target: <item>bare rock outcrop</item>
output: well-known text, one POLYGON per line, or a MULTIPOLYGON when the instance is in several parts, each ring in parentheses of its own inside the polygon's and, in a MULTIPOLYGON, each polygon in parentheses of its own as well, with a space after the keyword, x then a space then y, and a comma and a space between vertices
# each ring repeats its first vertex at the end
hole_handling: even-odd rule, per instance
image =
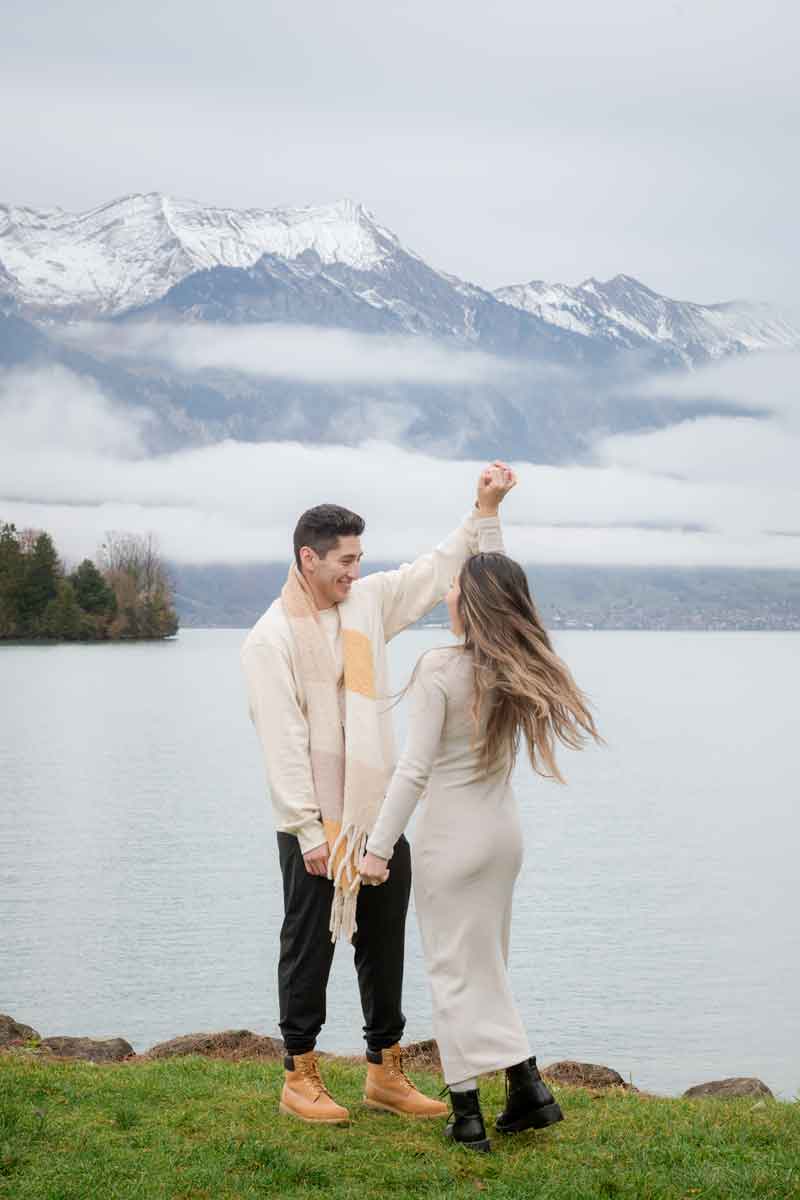
POLYGON ((409 1066, 417 1067, 418 1069, 441 1070, 441 1060, 438 1045, 435 1039, 428 1039, 422 1041, 408 1044, 402 1047, 404 1059, 409 1066))
POLYGON ((87 1037, 53 1036, 42 1039, 41 1048, 58 1057, 80 1059, 95 1062, 118 1062, 135 1055, 133 1048, 124 1038, 95 1039, 87 1037))
POLYGON ((9 1015, 0 1013, 0 1047, 21 1043, 32 1040, 40 1041, 41 1036, 35 1029, 17 1021, 9 1015))
POLYGON ((720 1098, 725 1099, 745 1097, 773 1097, 771 1090, 764 1082, 755 1077, 733 1077, 720 1080, 711 1081, 691 1087, 683 1093, 683 1098, 720 1098))
POLYGON ((218 1032, 205 1032, 183 1035, 155 1045, 146 1053, 149 1058, 167 1058, 189 1055, 200 1055, 219 1058, 238 1059, 259 1057, 274 1059, 283 1057, 283 1043, 276 1039, 259 1035, 247 1030, 229 1030, 218 1032))
POLYGON ((541 1068, 542 1075, 549 1081, 559 1084, 595 1089, 622 1088, 631 1091, 631 1085, 616 1071, 606 1066, 567 1060, 562 1060, 541 1068))

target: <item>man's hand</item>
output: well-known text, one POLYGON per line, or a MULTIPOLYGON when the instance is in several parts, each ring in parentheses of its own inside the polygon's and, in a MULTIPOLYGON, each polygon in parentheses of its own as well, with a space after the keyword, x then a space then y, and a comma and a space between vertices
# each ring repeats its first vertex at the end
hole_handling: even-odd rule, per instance
POLYGON ((315 848, 303 855, 306 872, 313 875, 326 877, 328 873, 329 849, 327 842, 315 848))
POLYGON ((384 883, 389 877, 390 872, 387 868, 387 861, 367 851, 362 857, 359 863, 358 873, 365 884, 376 885, 384 883))
POLYGON ((482 471, 478 481, 477 496, 477 508, 480 516, 497 516, 499 505, 507 494, 517 484, 517 478, 514 471, 505 463, 498 460, 488 466, 482 471))

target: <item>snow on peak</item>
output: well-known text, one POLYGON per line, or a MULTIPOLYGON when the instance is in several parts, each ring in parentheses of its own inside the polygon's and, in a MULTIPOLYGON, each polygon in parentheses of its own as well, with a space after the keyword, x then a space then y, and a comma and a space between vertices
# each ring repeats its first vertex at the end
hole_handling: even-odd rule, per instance
POLYGON ((363 206, 347 198, 326 206, 236 210, 203 205, 195 201, 151 192, 124 196, 83 213, 0 205, 0 264, 12 279, 18 301, 34 309, 112 314, 158 299, 176 283, 196 270, 218 266, 251 267, 265 252, 292 259, 312 249, 324 265, 341 264, 363 271, 375 270, 402 247, 393 233, 380 226, 363 206))
POLYGON ((643 348, 649 345, 661 346, 688 365, 748 350, 800 346, 800 331, 768 306, 734 303, 707 306, 674 300, 660 295, 630 275, 619 274, 603 282, 591 276, 575 287, 538 281, 501 288, 494 293, 499 300, 530 313, 551 324, 594 338, 613 342, 621 348, 643 348))

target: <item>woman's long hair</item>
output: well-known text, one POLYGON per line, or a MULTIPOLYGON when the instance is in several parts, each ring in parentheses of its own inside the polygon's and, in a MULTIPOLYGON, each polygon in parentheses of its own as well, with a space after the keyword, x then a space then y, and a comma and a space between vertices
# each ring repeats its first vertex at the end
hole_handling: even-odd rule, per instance
POLYGON ((465 648, 471 652, 474 665, 474 693, 473 714, 478 728, 483 730, 477 745, 481 768, 488 773, 509 759, 512 767, 524 737, 533 770, 542 776, 564 782, 555 760, 556 741, 579 750, 589 738, 601 742, 587 701, 564 662, 555 652, 536 610, 524 571, 515 561, 500 553, 480 553, 465 561, 459 577, 458 611, 464 628, 465 648))

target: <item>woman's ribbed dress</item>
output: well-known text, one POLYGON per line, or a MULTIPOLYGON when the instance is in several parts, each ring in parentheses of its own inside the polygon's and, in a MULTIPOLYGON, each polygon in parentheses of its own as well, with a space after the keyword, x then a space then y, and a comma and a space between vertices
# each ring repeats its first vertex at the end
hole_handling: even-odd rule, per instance
POLYGON ((412 844, 414 897, 432 993, 434 1032, 440 1051, 445 1081, 450 1084, 519 1063, 530 1056, 529 1043, 511 993, 507 969, 513 888, 522 863, 522 839, 517 807, 505 762, 489 777, 480 774, 474 746, 472 661, 470 652, 460 647, 432 651, 422 657, 410 693, 409 735, 367 849, 387 859, 422 795, 423 800, 412 844))

